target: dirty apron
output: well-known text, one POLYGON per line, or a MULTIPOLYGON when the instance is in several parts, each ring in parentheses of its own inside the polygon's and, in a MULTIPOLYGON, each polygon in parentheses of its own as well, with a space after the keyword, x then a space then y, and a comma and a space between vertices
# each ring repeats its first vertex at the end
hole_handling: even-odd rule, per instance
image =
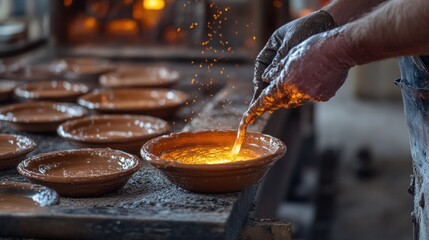
POLYGON ((401 79, 396 80, 396 84, 400 86, 402 90, 404 109, 409 129, 410 141, 410 145, 413 162, 413 172, 409 192, 414 195, 414 208, 411 216, 414 228, 414 239, 423 240, 429 240, 429 56, 421 57, 412 56, 414 57, 403 57, 399 59, 401 74, 401 79))

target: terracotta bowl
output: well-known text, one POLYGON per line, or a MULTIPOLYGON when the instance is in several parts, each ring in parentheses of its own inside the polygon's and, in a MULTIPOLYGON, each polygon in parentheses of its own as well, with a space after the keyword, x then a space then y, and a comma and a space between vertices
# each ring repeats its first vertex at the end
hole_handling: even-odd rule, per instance
POLYGON ((0 101, 5 101, 9 99, 13 94, 13 92, 17 84, 13 81, 0 80, 0 101))
POLYGON ((82 58, 76 57, 74 58, 69 58, 59 59, 55 61, 51 64, 51 68, 55 72, 60 72, 68 78, 75 79, 82 77, 98 77, 99 75, 114 71, 116 67, 108 62, 101 59, 93 58, 82 58))
POLYGON ((25 103, 13 104, 0 108, 0 120, 6 121, 13 127, 21 131, 36 132, 55 132, 58 126, 62 123, 68 120, 82 117, 88 115, 88 110, 76 104, 47 102, 29 102, 25 103))
POLYGON ((59 195, 67 197, 93 197, 102 195, 116 190, 122 187, 135 172, 141 167, 141 163, 138 157, 124 152, 107 148, 100 148, 90 149, 83 149, 62 151, 40 154, 22 161, 17 168, 19 173, 35 183, 49 187, 55 190, 59 195))
POLYGON ((18 135, 4 134, 0 134, 0 171, 10 169, 16 167, 19 162, 29 153, 33 151, 37 146, 35 142, 31 139, 27 137, 18 135))
POLYGON ((142 147, 141 152, 143 159, 149 161, 152 165, 161 170, 166 177, 173 183, 182 188, 193 192, 208 193, 219 193, 239 191, 261 180, 262 178, 276 161, 286 153, 286 146, 279 139, 259 133, 252 132, 248 132, 244 143, 241 149, 252 149, 261 155, 253 159, 226 163, 214 164, 184 164, 177 160, 171 160, 162 159, 160 156, 167 152, 185 147, 196 146, 211 146, 215 145, 225 147, 232 147, 236 137, 236 131, 211 130, 201 131, 175 133, 156 138, 149 141, 142 147))
POLYGON ((25 65, 17 64, 11 67, 5 72, 1 74, 2 78, 7 79, 17 80, 24 81, 43 81, 47 79, 52 79, 58 76, 50 70, 49 64, 39 64, 25 65))
POLYGON ((148 66, 121 66, 116 72, 105 74, 100 77, 100 83, 103 87, 112 88, 136 87, 155 88, 157 87, 168 88, 175 84, 179 78, 179 73, 166 67, 158 66, 146 67, 148 66))
POLYGON ((26 183, 8 182, 0 182, 0 212, 27 212, 40 210, 43 207, 58 204, 59 200, 58 194, 54 191, 48 188, 38 185, 30 184, 26 183))
POLYGON ((79 104, 88 108, 96 110, 103 113, 120 113, 139 114, 163 117, 174 115, 177 110, 186 103, 188 99, 188 95, 180 91, 163 89, 145 89, 126 88, 122 89, 116 89, 96 91, 83 96, 78 99, 79 104))
POLYGON ((75 120, 67 121, 58 127, 57 132, 60 136, 71 142, 71 143, 80 147, 109 147, 115 149, 122 150, 134 154, 138 154, 143 144, 148 140, 166 133, 170 130, 169 129, 167 122, 161 119, 147 116, 129 115, 100 115, 96 116, 91 116, 75 120))
POLYGON ((19 86, 15 89, 15 95, 20 98, 26 100, 48 101, 69 102, 76 102, 77 98, 82 95, 88 93, 90 89, 87 85, 80 83, 75 83, 64 81, 45 81, 41 82, 24 84, 19 86))

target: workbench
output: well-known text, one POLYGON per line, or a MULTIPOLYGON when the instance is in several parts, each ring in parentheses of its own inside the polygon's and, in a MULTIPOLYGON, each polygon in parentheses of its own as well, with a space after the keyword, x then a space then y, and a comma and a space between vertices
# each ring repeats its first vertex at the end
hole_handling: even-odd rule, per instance
MULTIPOLYGON (((144 161, 143 166, 128 182, 124 187, 116 192, 95 198, 67 198, 61 197, 59 205, 47 207, 38 212, 20 213, 0 213, 0 237, 76 239, 238 239, 243 228, 250 217, 249 213, 255 209, 255 201, 258 185, 254 185, 240 192, 223 194, 202 194, 192 193, 177 187, 170 182, 156 169, 144 161)), ((168 120, 172 128, 172 132, 205 129, 236 129, 242 113, 246 110, 254 88, 251 83, 252 71, 251 66, 223 68, 224 74, 215 74, 219 78, 210 84, 210 78, 203 74, 197 82, 201 87, 192 82, 194 68, 184 72, 182 80, 175 88, 186 92, 192 96, 190 103, 180 110, 176 116, 168 120)), ((55 134, 36 134, 19 132, 2 123, 1 133, 23 134, 30 137, 37 142, 38 148, 29 156, 46 152, 70 149, 75 148, 55 134)), ((0 181, 28 182, 13 169, 0 173, 0 181)), ((250 131, 265 131, 270 115, 264 115, 254 124, 248 127, 250 131)))

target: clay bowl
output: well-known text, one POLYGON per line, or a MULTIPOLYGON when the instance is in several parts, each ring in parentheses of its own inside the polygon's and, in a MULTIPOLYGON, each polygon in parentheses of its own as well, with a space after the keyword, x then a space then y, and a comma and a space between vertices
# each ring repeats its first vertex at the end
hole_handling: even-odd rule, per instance
POLYGON ((163 89, 143 89, 125 88, 123 89, 107 89, 93 92, 83 96, 78 99, 79 104, 88 108, 96 110, 103 113, 117 113, 140 114, 161 117, 167 117, 173 115, 179 108, 185 104, 188 99, 188 95, 180 91, 163 89))
POLYGON ((26 183, 8 182, 0 182, 0 212, 27 212, 40 210, 43 207, 54 205, 59 203, 59 195, 54 191, 48 188, 38 185, 30 184, 26 183))
POLYGON ((135 87, 154 88, 158 87, 163 88, 169 88, 177 82, 179 78, 179 73, 166 67, 160 67, 128 66, 121 66, 116 72, 105 74, 100 77, 100 85, 107 88, 114 88, 135 87))
POLYGON ((141 167, 141 163, 138 157, 124 152, 107 148, 83 149, 62 151, 40 154, 27 159, 21 162, 17 168, 19 173, 27 178, 32 182, 46 186, 55 190, 59 195, 67 197, 93 197, 98 196, 115 191, 123 186, 134 173, 141 167))
POLYGON ((45 81, 48 79, 52 79, 59 76, 57 74, 51 71, 50 66, 49 64, 43 63, 44 64, 39 64, 25 65, 17 64, 13 65, 6 70, 5 72, 1 74, 2 78, 7 79, 26 81, 26 82, 31 81, 45 81))
POLYGON ((36 148, 36 143, 31 139, 27 137, 23 136, 7 134, 0 134, 0 171, 5 170, 16 167, 16 166, 25 156, 36 148))
POLYGON ((70 58, 59 59, 55 61, 51 64, 51 69, 55 72, 60 72, 66 77, 71 79, 96 77, 97 78, 102 74, 108 73, 116 70, 116 67, 106 61, 100 59, 94 58, 83 58, 76 57, 70 58))
POLYGON ((66 139, 78 147, 109 147, 115 149, 122 150, 134 154, 138 154, 143 144, 148 140, 166 133, 169 131, 168 124, 164 120, 148 116, 126 115, 100 115, 96 116, 92 116, 69 121, 64 123, 58 127, 57 132, 60 136, 66 139))
POLYGON ((236 137, 236 131, 212 130, 175 133, 156 138, 149 141, 142 147, 141 152, 143 159, 148 161, 157 168, 173 183, 182 188, 193 192, 208 193, 215 193, 234 192, 239 191, 259 181, 276 161, 286 153, 286 146, 279 139, 259 133, 252 132, 248 132, 244 143, 242 147, 242 151, 246 149, 254 151, 258 154, 254 159, 216 164, 186 164, 177 159, 163 159, 160 156, 173 150, 180 151, 184 148, 196 146, 208 147, 215 146, 232 148, 236 137))
POLYGON ((57 127, 62 123, 68 120, 85 116, 88 114, 88 110, 75 104, 67 103, 41 102, 29 102, 25 103, 13 104, 0 108, 0 120, 8 122, 10 126, 22 131, 35 132, 55 132, 57 127))
POLYGON ((82 95, 88 93, 90 89, 87 85, 80 83, 75 83, 64 81, 45 81, 43 82, 31 83, 25 84, 18 86, 15 90, 15 95, 21 99, 26 100, 48 101, 69 102, 76 102, 77 98, 82 95))
POLYGON ((7 81, 5 80, 3 81, 4 80, 0 81, 0 101, 5 101, 9 99, 13 94, 13 92, 17 84, 13 81, 7 81))

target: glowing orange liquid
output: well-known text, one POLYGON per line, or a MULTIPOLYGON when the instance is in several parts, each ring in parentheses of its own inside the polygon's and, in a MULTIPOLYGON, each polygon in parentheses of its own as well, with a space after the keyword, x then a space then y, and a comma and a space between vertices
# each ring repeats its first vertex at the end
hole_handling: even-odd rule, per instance
POLYGON ((197 145, 193 146, 188 146, 174 149, 163 153, 160 157, 166 160, 177 161, 181 163, 188 164, 217 164, 233 162, 240 161, 244 161, 254 159, 262 155, 261 152, 251 148, 243 148, 238 155, 233 155, 231 152, 231 147, 226 146, 210 145, 197 145))
POLYGON ((237 137, 232 149, 231 152, 232 155, 236 155, 239 154, 241 147, 244 141, 247 128, 247 124, 242 120, 241 120, 237 134, 237 137))

